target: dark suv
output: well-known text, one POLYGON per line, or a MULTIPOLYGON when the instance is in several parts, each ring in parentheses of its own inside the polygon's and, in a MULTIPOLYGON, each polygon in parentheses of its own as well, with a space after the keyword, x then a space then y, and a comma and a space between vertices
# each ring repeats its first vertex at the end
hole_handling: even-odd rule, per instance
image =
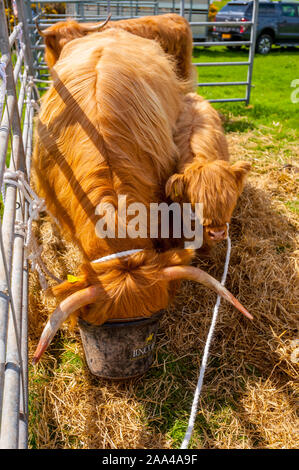
MULTIPOLYGON (((284 46, 295 46, 299 45, 299 1, 287 2, 259 1, 259 9, 257 29, 256 51, 262 54, 268 54, 273 44, 284 46)), ((244 22, 244 26, 232 27, 213 27, 213 36, 217 36, 217 40, 230 41, 237 41, 241 40, 248 41, 250 38, 250 27, 246 27, 246 21, 252 20, 253 1, 230 1, 220 10, 216 16, 215 21, 239 21, 244 22)))

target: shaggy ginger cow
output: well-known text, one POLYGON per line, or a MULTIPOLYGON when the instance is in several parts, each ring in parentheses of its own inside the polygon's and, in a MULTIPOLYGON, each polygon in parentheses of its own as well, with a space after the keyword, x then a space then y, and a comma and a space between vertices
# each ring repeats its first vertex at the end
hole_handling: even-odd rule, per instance
MULTIPOLYGON (((45 41, 45 59, 50 69, 54 66, 60 55, 63 48, 66 44, 74 39, 82 37, 92 32, 110 29, 121 29, 141 37, 156 40, 161 46, 165 52, 173 57, 176 64, 176 70, 179 77, 185 79, 190 79, 192 67, 191 61, 192 55, 192 32, 187 20, 176 14, 164 14, 166 15, 148 16, 124 20, 113 21, 108 23, 110 17, 103 23, 79 23, 73 20, 69 20, 65 22, 59 22, 42 31, 37 27, 39 34, 43 36, 45 41)), ((139 59, 142 60, 142 52, 139 59)))
POLYGON ((248 316, 247 312, 231 294, 217 281, 200 269, 188 266, 193 254, 192 250, 174 249, 160 253, 156 251, 154 241, 148 235, 143 238, 99 238, 95 232, 99 218, 97 207, 99 203, 109 204, 119 212, 118 195, 126 195, 128 203, 141 202, 148 211, 150 202, 159 202, 167 179, 173 170, 177 150, 172 137, 180 111, 185 88, 178 79, 166 55, 156 42, 134 36, 126 32, 109 30, 94 37, 88 36, 67 45, 53 70, 53 85, 44 98, 38 122, 34 158, 34 168, 37 192, 46 200, 48 208, 58 220, 63 234, 77 243, 84 256, 77 282, 64 282, 52 289, 53 293, 63 300, 48 321, 33 360, 37 362, 63 321, 73 314, 93 324, 101 324, 109 319, 131 317, 147 317, 169 305, 172 281, 179 279, 192 279, 214 289, 248 316), (141 251, 103 262, 96 262, 97 258, 133 249, 141 251))
POLYGON ((203 203, 203 231, 204 243, 207 247, 211 246, 227 237, 227 224, 230 220, 239 196, 243 189, 245 178, 250 169, 250 164, 241 160, 233 165, 229 164, 229 155, 227 142, 225 137, 220 118, 216 110, 200 96, 194 93, 189 93, 183 99, 184 104, 178 120, 174 139, 180 155, 175 174, 170 177, 166 185, 166 195, 174 201, 180 202, 203 203))

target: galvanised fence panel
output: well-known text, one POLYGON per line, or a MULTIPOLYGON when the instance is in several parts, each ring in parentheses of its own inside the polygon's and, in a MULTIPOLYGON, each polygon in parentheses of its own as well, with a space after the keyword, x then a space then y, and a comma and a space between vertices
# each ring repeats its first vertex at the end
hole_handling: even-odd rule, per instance
POLYGON ((27 392, 28 388, 27 345, 28 265, 24 252, 24 242, 26 235, 28 215, 28 204, 18 179, 21 178, 28 183, 30 178, 30 168, 34 104, 38 96, 33 80, 32 71, 31 50, 25 37, 23 0, 15 1, 14 23, 9 22, 4 9, 8 7, 5 0, 0 0, 0 177, 1 199, 0 248, 0 448, 27 448, 28 399, 27 392))
POLYGON ((34 1, 24 0, 29 15, 28 20, 28 26, 30 30, 31 43, 34 59, 34 79, 39 88, 47 88, 51 81, 47 66, 43 59, 44 46, 42 38, 38 34, 35 24, 35 20, 39 21, 41 29, 71 17, 79 21, 101 21, 111 12, 113 20, 149 15, 153 15, 174 12, 183 16, 189 21, 193 34, 194 46, 208 47, 213 46, 240 46, 244 45, 249 48, 247 60, 241 61, 211 62, 195 62, 195 67, 213 67, 224 66, 229 68, 233 66, 242 67, 247 67, 247 79, 242 81, 212 82, 204 82, 196 84, 200 87, 220 86, 224 89, 223 98, 208 100, 212 102, 245 102, 249 105, 252 82, 252 74, 255 51, 256 31, 258 12, 258 0, 253 0, 253 6, 252 21, 246 21, 246 27, 251 29, 250 40, 246 41, 214 41, 209 38, 208 32, 214 25, 221 26, 244 27, 244 22, 240 21, 214 23, 208 20, 209 0, 182 0, 178 1, 174 0, 167 1, 159 0, 113 0, 89 1, 68 0, 64 2, 66 6, 64 13, 51 14, 46 13, 45 6, 51 2, 47 0, 40 0, 40 2, 34 2, 34 11, 29 7, 34 1), (245 92, 244 96, 225 98, 225 87, 244 86, 245 92))

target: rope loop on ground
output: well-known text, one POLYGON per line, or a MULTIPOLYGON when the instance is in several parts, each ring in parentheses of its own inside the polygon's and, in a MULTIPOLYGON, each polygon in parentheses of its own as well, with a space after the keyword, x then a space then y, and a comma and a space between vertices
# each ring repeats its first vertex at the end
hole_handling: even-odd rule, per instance
MULTIPOLYGON (((194 396, 187 430, 180 449, 187 449, 190 441, 194 426, 197 413, 199 399, 203 383, 204 376, 209 356, 209 351, 216 324, 221 297, 218 294, 217 298, 213 313, 212 320, 204 350, 199 376, 194 396)), ((224 287, 226 280, 230 259, 231 249, 231 241, 229 235, 229 225, 227 222, 227 249, 225 263, 221 283, 224 287)))

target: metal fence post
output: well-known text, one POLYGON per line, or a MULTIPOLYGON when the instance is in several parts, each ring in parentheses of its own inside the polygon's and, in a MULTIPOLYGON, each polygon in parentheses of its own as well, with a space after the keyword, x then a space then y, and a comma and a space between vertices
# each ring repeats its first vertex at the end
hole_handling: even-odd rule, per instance
POLYGON ((23 40, 25 44, 26 48, 25 49, 26 61, 29 68, 29 73, 32 77, 34 75, 33 62, 33 57, 32 53, 30 35, 29 36, 28 20, 29 19, 25 12, 25 6, 23 2, 23 0, 15 0, 17 1, 17 5, 18 15, 19 22, 22 22, 23 26, 23 40))
POLYGON ((255 52, 256 38, 257 27, 258 19, 259 4, 259 0, 254 0, 253 5, 253 9, 252 18, 253 24, 251 28, 250 42, 249 59, 250 64, 248 70, 247 78, 248 86, 247 84, 246 99, 246 105, 249 105, 251 93, 252 81, 253 65, 255 52))
POLYGON ((180 15, 184 17, 185 13, 185 0, 180 0, 180 15))

